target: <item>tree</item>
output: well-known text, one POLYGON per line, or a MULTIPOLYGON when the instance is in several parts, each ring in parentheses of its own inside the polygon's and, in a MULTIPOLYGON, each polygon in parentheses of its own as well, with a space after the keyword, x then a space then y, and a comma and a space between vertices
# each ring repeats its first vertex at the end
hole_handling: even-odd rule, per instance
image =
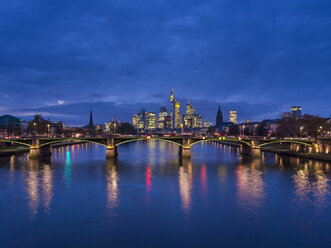
POLYGON ((239 126, 234 124, 229 127, 229 131, 228 134, 231 135, 236 136, 240 134, 239 126))
POLYGON ((216 132, 217 131, 215 126, 210 126, 209 128, 208 126, 207 134, 210 135, 214 135, 216 132))
POLYGON ((259 125, 257 128, 257 135, 260 136, 266 136, 268 135, 267 122, 266 120, 263 120, 259 125))
POLYGON ((52 123, 50 121, 46 120, 39 114, 35 115, 33 120, 28 122, 27 131, 28 133, 32 134, 36 134, 41 135, 48 134, 49 129, 49 125, 52 123))
POLYGON ((130 123, 124 122, 120 124, 117 129, 117 132, 121 134, 136 134, 136 130, 135 129, 130 123))

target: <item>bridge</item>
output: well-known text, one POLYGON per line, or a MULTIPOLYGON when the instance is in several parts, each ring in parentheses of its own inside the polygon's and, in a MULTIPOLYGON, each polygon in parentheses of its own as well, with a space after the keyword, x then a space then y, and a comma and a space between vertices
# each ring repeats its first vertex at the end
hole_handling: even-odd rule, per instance
POLYGON ((261 148, 276 144, 290 144, 291 151, 313 153, 331 154, 331 145, 329 141, 298 140, 282 139, 277 140, 273 139, 262 139, 258 137, 244 138, 229 138, 225 137, 213 138, 207 138, 199 136, 186 136, 164 137, 153 137, 149 136, 145 137, 137 136, 108 136, 104 137, 91 137, 69 138, 42 138, 38 137, 14 139, 0 139, 0 143, 10 143, 25 146, 30 148, 30 157, 34 158, 53 154, 51 149, 52 145, 73 141, 78 142, 86 142, 98 144, 106 147, 106 158, 116 157, 118 154, 118 146, 126 143, 139 141, 158 140, 169 142, 179 146, 179 156, 184 157, 191 157, 191 147, 202 142, 215 142, 227 145, 231 145, 240 146, 243 154, 257 157, 261 156, 261 148))

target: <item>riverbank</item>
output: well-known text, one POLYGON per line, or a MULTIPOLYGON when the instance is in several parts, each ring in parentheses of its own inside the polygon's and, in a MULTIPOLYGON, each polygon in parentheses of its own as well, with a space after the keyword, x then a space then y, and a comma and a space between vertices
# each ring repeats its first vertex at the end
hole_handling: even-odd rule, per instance
POLYGON ((331 155, 322 154, 304 153, 300 153, 293 151, 292 151, 289 149, 278 147, 273 147, 271 148, 261 148, 261 151, 266 152, 274 153, 282 155, 292 156, 297 157, 310 159, 324 161, 331 162, 331 155))
MULTIPOLYGON (((13 147, 9 147, 1 148, 0 151, 0 156, 7 156, 16 155, 29 152, 30 148, 28 147, 23 147, 11 146, 13 147)), ((82 141, 72 141, 68 142, 60 143, 52 145, 52 147, 59 147, 72 145, 86 143, 82 141)))

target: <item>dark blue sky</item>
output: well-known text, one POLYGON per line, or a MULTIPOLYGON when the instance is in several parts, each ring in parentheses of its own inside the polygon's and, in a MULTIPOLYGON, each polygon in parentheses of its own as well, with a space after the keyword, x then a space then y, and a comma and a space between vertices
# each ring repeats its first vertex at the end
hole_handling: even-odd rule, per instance
POLYGON ((114 118, 129 121, 137 109, 144 107, 157 112, 161 105, 169 106, 169 92, 174 88, 176 98, 182 100, 182 105, 186 104, 187 98, 206 119, 214 121, 219 103, 224 113, 235 108, 238 112, 240 121, 249 118, 256 120, 279 117, 281 112, 288 111, 291 105, 301 105, 304 112, 328 117, 331 113, 331 0, 285 0, 256 0, 252 1, 220 0, 201 1, 189 0, 111 0, 105 1, 97 0, 51 0, 11 1, 0 0, 0 83, 1 89, 0 114, 13 114, 29 120, 32 114, 40 112, 51 119, 59 119, 73 125, 82 125, 88 122, 89 108, 93 107, 95 114, 95 122, 104 122, 114 118))

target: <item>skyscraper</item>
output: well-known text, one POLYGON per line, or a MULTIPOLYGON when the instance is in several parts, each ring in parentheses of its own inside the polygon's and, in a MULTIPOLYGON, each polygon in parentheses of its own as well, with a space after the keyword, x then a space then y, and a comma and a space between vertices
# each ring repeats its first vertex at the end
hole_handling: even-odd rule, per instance
POLYGON ((233 124, 237 124, 237 111, 229 111, 229 118, 230 122, 235 123, 233 124))
POLYGON ((157 128, 161 129, 165 129, 166 127, 166 118, 168 114, 167 111, 166 107, 161 107, 159 112, 159 116, 157 120, 157 128))
POLYGON ((186 114, 187 115, 183 116, 184 121, 183 119, 184 127, 187 128, 192 128, 196 127, 196 123, 195 108, 191 105, 189 101, 188 102, 186 106, 186 114))
POLYGON ((222 125, 223 121, 223 116, 220 108, 220 104, 219 106, 216 118, 216 127, 220 127, 222 125))
POLYGON ((176 100, 175 99, 173 95, 173 90, 172 88, 170 96, 171 108, 171 115, 170 113, 171 121, 172 125, 171 126, 172 129, 180 128, 181 120, 180 106, 180 102, 176 100))

